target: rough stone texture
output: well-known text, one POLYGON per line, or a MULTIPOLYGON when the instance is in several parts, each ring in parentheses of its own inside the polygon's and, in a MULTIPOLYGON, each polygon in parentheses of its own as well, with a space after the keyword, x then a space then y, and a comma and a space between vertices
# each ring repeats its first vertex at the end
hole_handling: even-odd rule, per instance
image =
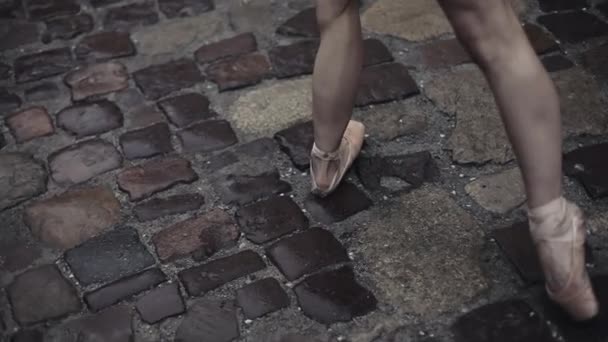
POLYGON ((520 169, 516 167, 496 174, 483 176, 466 185, 465 190, 477 203, 485 209, 498 214, 505 214, 522 205, 526 201, 525 191, 520 169))
POLYGON ((165 123, 158 123, 148 127, 128 132, 120 136, 120 144, 123 152, 126 158, 129 159, 145 158, 173 151, 173 148, 171 142, 171 133, 167 124, 165 123))
POLYGON ((308 169, 310 165, 310 153, 314 142, 313 127, 312 121, 297 124, 281 131, 275 134, 275 138, 279 143, 282 151, 286 153, 290 158, 295 167, 302 171, 304 171, 308 169))
POLYGON ((559 46, 552 35, 539 26, 531 23, 525 23, 523 27, 526 34, 529 40, 535 51, 539 54, 543 54, 560 50, 559 49, 559 46))
POLYGON ((157 255, 161 261, 168 261, 187 256, 195 252, 201 252, 207 257, 211 256, 222 249, 234 246, 240 234, 235 223, 229 214, 223 210, 215 209, 199 217, 189 219, 175 224, 170 227, 155 234, 152 240, 156 248, 157 255))
POLYGON ((356 101, 356 106, 364 106, 372 104, 387 102, 406 98, 410 96, 419 94, 418 86, 405 66, 397 63, 392 63, 373 66, 364 69, 362 73, 356 101))
POLYGON ((50 330, 45 336, 44 341, 54 342, 73 341, 98 341, 127 342, 132 341, 134 337, 132 322, 132 309, 125 305, 119 305, 111 308, 92 316, 88 316, 67 322, 50 330))
POLYGON ((247 238, 257 244, 261 244, 298 230, 302 230, 308 228, 308 220, 296 203, 290 197, 280 197, 276 196, 241 208, 236 213, 237 222, 247 238))
POLYGON ((439 170, 431 154, 427 151, 404 155, 363 157, 358 160, 356 167, 359 178, 365 187, 373 191, 397 192, 403 190, 411 190, 420 187, 423 183, 435 181, 439 178, 439 170), (388 187, 383 185, 383 181, 387 179, 399 179, 398 183, 405 183, 400 186, 393 185, 388 187))
POLYGON ((45 265, 28 271, 16 277, 12 284, 8 288, 8 294, 13 307, 14 318, 21 324, 30 324, 52 319, 60 318, 69 314, 79 311, 81 307, 76 291, 72 285, 63 277, 57 267, 53 265, 45 265))
POLYGON ((265 55, 258 53, 253 53, 229 58, 217 62, 207 67, 205 72, 209 79, 216 83, 220 91, 232 90, 257 84, 270 74, 271 70, 270 64, 265 55))
POLYGON ((440 313, 457 309, 487 287, 487 283, 480 268, 480 247, 482 243, 482 232, 476 221, 465 211, 457 205, 448 193, 431 186, 426 186, 404 195, 382 208, 377 209, 372 215, 377 218, 363 230, 358 233, 356 239, 363 242, 359 248, 374 284, 375 292, 381 302, 390 304, 398 313, 413 313, 426 317, 433 317, 440 313))
POLYGON ((320 34, 316 17, 316 11, 314 7, 303 10, 290 18, 277 28, 276 32, 283 35, 292 36, 296 36, 312 38, 319 37, 320 34))
POLYGON ((559 11, 585 8, 589 6, 588 0, 566 0, 568 1, 560 0, 539 0, 539 4, 542 11, 547 12, 559 11))
POLYGON ((293 281, 305 275, 321 269, 325 267, 344 262, 348 262, 349 258, 346 250, 334 236, 331 232, 318 228, 312 228, 304 232, 299 233, 283 239, 268 248, 267 253, 272 261, 280 270, 288 280, 293 281))
POLYGON ((82 14, 72 17, 63 17, 50 20, 46 22, 46 30, 42 38, 43 42, 48 43, 56 39, 69 40, 74 38, 84 33, 92 31, 94 25, 93 18, 87 14, 82 14))
POLYGON ((55 83, 50 82, 46 82, 26 89, 24 92, 26 101, 32 102, 39 101, 49 100, 58 98, 60 95, 60 90, 59 86, 55 83))
POLYGON ((117 177, 117 181, 120 189, 127 192, 131 201, 135 201, 143 199, 161 191, 168 189, 173 186, 180 183, 191 183, 198 179, 198 175, 193 170, 189 161, 179 158, 165 158, 167 159, 154 160, 141 165, 132 167, 124 170, 117 177))
POLYGON ((6 124, 18 143, 26 142, 39 137, 50 135, 55 131, 50 117, 47 111, 44 107, 31 107, 31 108, 12 114, 6 117, 6 124))
POLYGON ((266 265, 259 255, 250 250, 245 250, 236 254, 226 257, 214 260, 200 266, 195 267, 179 272, 179 277, 190 296, 200 296, 233 280, 264 269, 266 265))
POLYGON ((154 105, 145 105, 137 107, 132 111, 127 113, 125 119, 126 123, 125 126, 131 129, 136 128, 143 128, 156 123, 161 123, 166 121, 164 116, 162 112, 154 105))
POLYGON ((4 63, 0 62, 0 80, 4 80, 9 78, 10 77, 12 68, 8 65, 4 63))
POLYGON ((25 6, 29 15, 30 19, 39 20, 49 19, 54 17, 74 15, 80 11, 80 7, 76 1, 72 0, 54 0, 50 1, 36 0, 30 0, 25 3, 25 6))
POLYGON ((152 288, 165 281, 166 277, 159 269, 154 268, 126 278, 122 279, 93 291, 85 294, 84 298, 90 309, 96 311, 103 309, 142 292, 152 288))
POLYGON ((195 51, 195 58, 197 62, 201 64, 213 62, 219 59, 241 55, 256 51, 258 46, 254 33, 243 33, 227 39, 205 45, 195 51))
POLYGON ((45 78, 64 73, 72 69, 74 62, 71 52, 69 48, 59 48, 45 51, 30 55, 21 56, 16 59, 14 63, 14 68, 15 78, 17 82, 21 83, 45 78))
POLYGON ((196 65, 193 61, 186 59, 180 59, 164 64, 151 66, 140 70, 133 74, 136 83, 142 90, 145 96, 149 99, 156 99, 183 88, 191 87, 197 83, 205 81, 196 65))
POLYGON ((214 0, 159 0, 159 9, 165 16, 169 18, 191 16, 198 15, 202 13, 211 11, 211 10, 215 9, 214 0))
POLYGON ((195 93, 187 93, 160 101, 159 105, 171 123, 178 127, 185 127, 195 122, 212 118, 217 115, 210 107, 209 99, 203 95, 195 93))
POLYGON ((108 10, 104 19, 104 29, 109 30, 128 31, 133 28, 140 26, 146 26, 155 24, 159 21, 159 17, 155 9, 155 4, 152 2, 142 2, 128 5, 121 7, 116 7, 108 10))
POLYGON ((72 94, 73 101, 79 101, 95 95, 102 95, 121 90, 128 87, 129 76, 126 67, 120 63, 116 62, 108 62, 88 66, 74 70, 65 76, 65 83, 71 88, 72 94))
POLYGON ((128 227, 121 227, 91 239, 65 253, 65 259, 74 274, 81 284, 88 285, 95 283, 104 283, 111 282, 126 276, 132 275, 154 264, 154 258, 140 241, 137 231, 128 227))
POLYGON ((226 19, 214 11, 209 13, 198 16, 169 21, 150 27, 143 28, 136 31, 132 35, 134 40, 137 41, 137 49, 139 54, 148 55, 171 54, 177 51, 192 50, 202 41, 208 41, 228 30, 228 23, 226 19))
POLYGON ((608 24, 591 14, 583 11, 576 11, 574 12, 567 12, 550 14, 541 16, 537 19, 540 24, 544 26, 550 31, 561 41, 569 43, 577 43, 592 38, 603 36, 608 34, 608 24))
POLYGON ((566 174, 570 176, 575 177, 583 184, 588 194, 593 198, 598 198, 608 196, 608 179, 605 177, 608 170, 608 160, 604 157, 608 148, 608 143, 594 145, 586 146, 567 153, 564 157, 564 169, 566 174))
POLYGON ((360 212, 369 208, 372 204, 371 200, 367 196, 367 195, 351 183, 343 182, 334 192, 326 197, 322 198, 311 195, 308 196, 304 205, 313 218, 325 224, 329 224, 342 221, 360 212))
POLYGON ((124 121, 122 112, 114 103, 107 100, 102 100, 98 101, 74 105, 61 110, 57 115, 57 123, 59 127, 78 137, 84 137, 104 133, 122 127, 124 121))
POLYGON ((192 125, 178 133, 179 138, 182 144, 184 151, 191 152, 210 152, 223 149, 235 144, 239 141, 229 122, 225 120, 213 120, 192 125))
POLYGON ((456 342, 476 342, 493 341, 497 342, 524 341, 553 342, 558 340, 552 336, 551 330, 540 315, 533 310, 529 305, 522 301, 516 300, 510 300, 491 304, 474 310, 459 318, 455 323, 452 328, 454 332, 456 342))
POLYGON ((0 210, 6 209, 25 201, 46 191, 47 174, 44 166, 29 155, 24 153, 0 153, 0 210))
POLYGON ((599 79, 602 84, 606 84, 606 81, 608 81, 608 44, 604 44, 599 46, 592 48, 585 52, 582 56, 582 61, 584 66, 588 69, 599 79))
POLYGON ((243 309, 243 313, 247 318, 254 319, 289 306, 290 300, 287 294, 276 279, 272 278, 266 278, 248 285, 238 290, 236 297, 238 305, 243 309))
POLYGON ((142 297, 136 302, 136 307, 141 316, 143 321, 149 324, 154 324, 166 318, 182 314, 187 310, 179 291, 179 286, 173 283, 153 290, 142 297))
POLYGON ((544 57, 541 61, 548 72, 555 72, 573 68, 575 65, 571 60, 560 54, 561 55, 556 55, 544 57))
POLYGON ((35 243, 31 244, 24 242, 12 243, 9 242, 0 244, 0 271, 4 271, 13 272, 25 269, 30 266, 41 257, 41 248, 35 243))
POLYGON ((349 321, 356 317, 364 315, 374 310, 377 304, 377 300, 371 292, 360 285, 356 282, 353 270, 349 267, 343 267, 337 270, 328 271, 311 276, 294 288, 300 305, 305 314, 313 319, 325 324, 349 321))
POLYGON ((179 214, 199 209, 204 203, 204 197, 198 194, 182 194, 178 195, 174 195, 166 198, 155 198, 146 202, 139 204, 133 208, 134 213, 140 221, 150 221, 165 216, 179 214))
POLYGON ((25 221, 36 238, 54 247, 65 249, 71 248, 93 237, 111 229, 121 219, 120 204, 111 191, 104 187, 93 187, 91 188, 75 189, 53 197, 39 201, 27 207, 24 216, 25 221))
POLYGON ((37 42, 39 39, 39 29, 37 24, 19 20, 4 20, 0 25, 0 50, 4 51, 17 48, 26 45, 37 42))
POLYGON ((267 86, 263 86, 239 96, 229 109, 228 116, 235 128, 241 131, 258 136, 270 136, 280 130, 285 129, 298 122, 309 119, 311 111, 312 84, 310 78, 290 80, 267 86))
POLYGON ((233 174, 221 177, 215 183, 215 187, 222 201, 229 204, 236 203, 243 205, 265 197, 288 192, 292 190, 291 186, 280 179, 280 175, 276 169, 271 169, 255 174, 233 174))
POLYGON ((85 182, 99 175, 116 169, 122 166, 122 158, 119 153, 113 145, 101 139, 93 139, 79 143, 56 152, 49 156, 49 167, 53 180, 61 186, 68 186, 85 182))
POLYGON ((210 342, 229 342, 239 338, 239 324, 237 318, 236 309, 232 301, 227 302, 216 300, 204 299, 196 302, 189 309, 184 319, 178 328, 176 334, 176 341, 183 342, 199 342, 203 340, 210 342))
POLYGON ((459 41, 455 38, 440 40, 434 40, 410 51, 406 56, 406 60, 408 64, 417 67, 423 66, 432 69, 438 69, 472 62, 471 57, 459 41))
POLYGON ((87 36, 79 42, 74 49, 75 56, 81 60, 101 61, 114 58, 130 56, 134 55, 136 52, 135 47, 130 38, 129 34, 125 32, 110 31, 108 32, 102 32, 87 36))
POLYGON ((5 112, 10 112, 15 110, 19 108, 22 104, 22 102, 19 96, 13 93, 9 93, 6 89, 0 88, 0 111, 5 112))

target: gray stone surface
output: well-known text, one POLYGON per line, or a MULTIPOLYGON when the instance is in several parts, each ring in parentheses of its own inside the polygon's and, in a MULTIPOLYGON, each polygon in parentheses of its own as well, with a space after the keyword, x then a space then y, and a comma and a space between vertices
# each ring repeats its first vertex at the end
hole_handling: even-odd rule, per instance
POLYGON ((0 153, 0 210, 11 207, 29 199, 46 191, 46 186, 47 174, 42 164, 34 159, 29 155, 21 153, 0 153))
POLYGON ((495 213, 504 214, 516 208, 524 203, 526 199, 523 181, 519 168, 513 168, 496 174, 486 175, 479 178, 466 185, 465 190, 478 204, 487 210, 495 213))

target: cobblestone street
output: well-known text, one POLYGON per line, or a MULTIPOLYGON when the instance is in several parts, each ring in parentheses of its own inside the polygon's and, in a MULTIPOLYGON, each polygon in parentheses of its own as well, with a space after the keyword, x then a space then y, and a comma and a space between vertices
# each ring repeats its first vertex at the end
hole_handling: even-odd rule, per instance
MULTIPOLYGON (((337 192, 322 200, 311 196, 308 154, 312 145, 311 75, 319 37, 312 0, 0 0, 0 307, 0 340, 10 342, 236 342, 608 342, 608 312, 585 324, 574 324, 545 297, 542 274, 527 227, 522 179, 490 91, 482 75, 458 42, 435 0, 364 0, 360 9, 365 39, 365 63, 354 116, 366 124, 369 134, 361 156, 337 192)), ((566 196, 580 204, 588 214, 588 265, 604 310, 608 297, 608 0, 512 0, 527 34, 559 90, 564 124, 564 177, 566 196)))

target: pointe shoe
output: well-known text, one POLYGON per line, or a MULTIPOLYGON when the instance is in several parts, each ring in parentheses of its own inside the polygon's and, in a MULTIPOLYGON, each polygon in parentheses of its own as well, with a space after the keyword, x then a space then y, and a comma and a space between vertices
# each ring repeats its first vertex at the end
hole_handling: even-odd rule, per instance
POLYGON ((365 126, 359 122, 351 120, 347 126, 341 143, 338 149, 333 152, 327 152, 321 151, 314 143, 311 153, 311 163, 310 170, 312 181, 312 194, 322 197, 325 197, 333 192, 338 186, 360 152, 363 144, 365 133, 365 126), (316 177, 316 172, 329 172, 329 168, 332 163, 337 163, 335 174, 327 184, 318 184, 316 177))
POLYGON ((585 246, 586 232, 584 228, 584 217, 582 211, 575 205, 561 197, 543 206, 529 211, 529 219, 531 232, 546 280, 546 290, 550 299, 559 305, 576 321, 584 321, 595 317, 599 311, 599 306, 586 268, 585 257, 585 246))

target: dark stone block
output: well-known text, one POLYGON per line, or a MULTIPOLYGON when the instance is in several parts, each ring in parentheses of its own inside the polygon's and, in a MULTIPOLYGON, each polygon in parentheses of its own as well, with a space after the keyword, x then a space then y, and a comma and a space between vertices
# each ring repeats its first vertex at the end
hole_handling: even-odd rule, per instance
POLYGON ((58 126, 70 133, 78 137, 84 137, 104 133, 122 127, 124 122, 123 114, 119 108, 113 103, 107 100, 101 100, 99 101, 74 105, 61 110, 57 115, 57 122, 58 126))
POLYGON ((165 216, 180 214, 199 209, 204 203, 204 197, 198 194, 182 194, 166 197, 168 198, 155 198, 144 203, 138 204, 133 210, 140 221, 150 221, 165 216))
POLYGON ((364 106, 372 104, 388 102, 406 98, 420 93, 416 83, 405 66, 397 63, 391 63, 387 64, 382 64, 365 68, 362 73, 356 101, 356 106, 364 106))
POLYGON ((186 309, 184 302, 179 291, 179 287, 176 283, 172 283, 153 290, 142 297, 136 302, 136 307, 141 316, 143 321, 149 324, 154 324, 164 319, 184 313, 186 309))
POLYGON ((136 54, 135 47, 128 33, 124 32, 109 31, 90 35, 82 39, 74 49, 75 56, 80 60, 84 60, 101 61, 114 58, 131 56, 136 54))
POLYGON ((195 124, 179 132, 178 135, 183 147, 184 151, 189 152, 210 152, 227 148, 237 143, 238 139, 229 122, 225 120, 213 120, 195 124))
POLYGON ((206 74, 208 78, 218 85, 219 91, 231 90, 258 84, 271 73, 271 66, 267 59, 263 54, 257 53, 242 55, 225 59, 212 64, 206 69, 206 74))
POLYGON ((213 0, 159 0, 159 9, 166 17, 170 18, 192 16, 198 15, 207 12, 212 11, 215 7, 213 0))
POLYGON ((343 182, 333 193, 326 197, 322 198, 311 195, 305 200, 305 207, 312 216, 317 220, 325 224, 329 224, 342 221, 362 211, 367 209, 372 205, 372 201, 367 196, 367 195, 351 183, 343 182))
POLYGON ((244 33, 239 35, 226 39, 203 46, 195 51, 195 58, 197 62, 202 64, 212 62, 224 58, 238 56, 256 51, 258 47, 254 33, 244 33))
POLYGON ((314 141, 314 134, 312 121, 301 123, 286 129, 275 134, 275 138, 279 143, 281 150, 289 156, 295 167, 302 171, 308 170, 310 166, 310 155, 314 141))
POLYGON ((236 309, 233 302, 229 302, 205 299, 196 302, 189 310, 177 330, 175 340, 177 342, 228 342, 233 341, 239 337, 239 325, 236 313, 236 309))
POLYGON ((50 20, 46 22, 46 31, 42 39, 44 43, 49 43, 54 40, 58 39, 65 40, 70 40, 84 33, 92 31, 94 25, 93 18, 87 14, 80 14, 80 15, 69 17, 63 17, 50 20))
POLYGON ((292 190, 291 185, 281 180, 277 169, 273 169, 254 175, 240 175, 240 174, 224 176, 215 182, 215 186, 223 202, 228 203, 236 203, 243 205, 267 197, 277 194, 289 192, 292 190))
POLYGON ((171 133, 167 124, 165 123, 158 123, 148 127, 128 132, 120 136, 120 144, 124 154, 127 159, 146 158, 174 151, 171 142, 171 133))
POLYGON ((286 22, 279 26, 276 32, 281 35, 305 37, 310 37, 312 38, 321 36, 320 34, 316 17, 316 8, 309 8, 300 12, 287 20, 286 22))
POLYGON ((120 7, 110 9, 106 14, 104 21, 104 28, 108 30, 128 31, 133 28, 140 26, 146 26, 155 24, 159 21, 159 17, 153 2, 145 2, 141 3, 135 3, 120 7))
POLYGON ((184 59, 174 61, 163 64, 151 66, 135 72, 133 76, 137 84, 142 90, 145 96, 149 99, 155 99, 170 94, 170 93, 184 88, 188 88, 196 84, 204 81, 204 78, 196 65, 192 60, 184 59))
POLYGON ((290 300, 287 294, 276 279, 272 278, 266 278, 257 281, 242 288, 237 291, 237 303, 243 310, 244 315, 248 318, 254 319, 289 306, 290 300))
POLYGON ((576 11, 574 12, 566 12, 543 15, 538 18, 538 22, 554 34, 560 41, 568 43, 578 43, 588 39, 603 36, 608 34, 608 24, 591 14, 583 11, 576 11))
POLYGON ((607 156, 608 154, 608 143, 604 143, 580 148, 568 153, 564 157, 564 167, 565 173, 569 176, 577 178, 583 185, 589 196, 595 199, 608 196, 608 162, 607 156))
POLYGON ((195 122, 212 118, 217 115, 214 111, 210 109, 210 103, 208 98, 204 95, 193 93, 189 93, 187 94, 181 95, 163 100, 159 102, 159 105, 171 123, 180 128, 185 127, 195 122))
POLYGON ((75 63, 69 48, 58 48, 60 49, 49 50, 35 54, 18 57, 14 62, 15 77, 16 81, 20 83, 42 79, 64 73, 72 69, 75 63))

